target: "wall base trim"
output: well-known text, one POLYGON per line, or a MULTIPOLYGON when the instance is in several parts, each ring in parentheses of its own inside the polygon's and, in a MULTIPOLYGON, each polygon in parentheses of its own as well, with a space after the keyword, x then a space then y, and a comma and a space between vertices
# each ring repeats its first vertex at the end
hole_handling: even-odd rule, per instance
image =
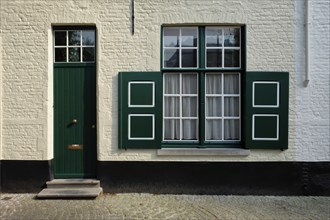
MULTIPOLYGON (((129 193, 133 192, 137 193, 176 194, 191 194, 246 195, 299 195, 330 196, 330 162, 150 162, 98 161, 97 179, 101 180, 101 185, 106 193, 129 193)), ((38 192, 45 187, 45 182, 53 179, 52 170, 52 160, 46 161, 28 161, 0 160, 0 178, 1 176, 0 192, 21 193, 29 193, 38 192)))

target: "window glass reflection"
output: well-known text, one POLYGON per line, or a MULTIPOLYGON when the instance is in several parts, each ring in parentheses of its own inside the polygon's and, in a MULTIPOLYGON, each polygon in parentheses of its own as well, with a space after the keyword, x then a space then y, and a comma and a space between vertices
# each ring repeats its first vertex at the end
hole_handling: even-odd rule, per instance
POLYGON ((179 28, 164 28, 164 39, 163 37, 164 42, 164 46, 167 47, 179 47, 179 37, 180 33, 179 28))
POLYGON ((55 46, 66 46, 66 31, 55 31, 55 46))
POLYGON ((82 41, 84 42, 82 42, 84 46, 95 45, 95 36, 94 31, 82 31, 82 41))
POLYGON ((181 41, 182 47, 197 47, 197 29, 195 28, 182 28, 181 31, 181 41))
POLYGON ((222 40, 223 42, 222 35, 222 30, 219 28, 207 28, 206 31, 206 46, 209 47, 221 47, 222 45, 222 40))
POLYGON ((95 60, 95 52, 94 47, 86 47, 88 48, 83 48, 83 62, 91 62, 95 60))
POLYGON ((165 49, 164 52, 164 58, 165 64, 164 62, 165 67, 179 67, 179 50, 175 49, 165 49))
POLYGON ((66 59, 66 48, 55 48, 55 62, 64 62, 68 61, 66 59))
POLYGON ((207 49, 207 53, 206 57, 207 61, 207 67, 222 67, 222 50, 220 49, 207 49))
POLYGON ((227 46, 236 47, 240 46, 240 32, 238 28, 225 28, 224 31, 224 46, 227 46))
POLYGON ((80 48, 69 48, 69 62, 80 62, 80 48))
POLYGON ((76 45, 80 45, 80 31, 70 31, 68 32, 69 36, 69 45, 71 46, 76 45))

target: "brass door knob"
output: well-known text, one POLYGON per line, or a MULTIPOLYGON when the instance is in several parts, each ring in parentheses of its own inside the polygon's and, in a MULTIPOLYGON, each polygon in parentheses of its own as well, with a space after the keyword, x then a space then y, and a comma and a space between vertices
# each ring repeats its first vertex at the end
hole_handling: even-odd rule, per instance
POLYGON ((77 123, 77 119, 75 118, 73 118, 71 122, 71 124, 76 124, 77 123))

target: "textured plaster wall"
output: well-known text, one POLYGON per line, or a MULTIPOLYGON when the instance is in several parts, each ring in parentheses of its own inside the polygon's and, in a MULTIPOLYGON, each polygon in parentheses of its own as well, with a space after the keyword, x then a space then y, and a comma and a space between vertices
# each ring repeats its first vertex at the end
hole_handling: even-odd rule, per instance
MULTIPOLYGON (((131 35, 130 1, 126 0, 23 0, 1 0, 2 63, 2 119, 2 159, 41 160, 53 158, 53 127, 52 60, 52 25, 78 25, 91 24, 97 26, 97 71, 98 159, 103 161, 110 160, 166 160, 189 161, 281 161, 302 159, 311 160, 302 156, 301 147, 306 148, 303 143, 296 143, 302 140, 296 136, 301 135, 297 130, 296 92, 301 92, 297 88, 296 76, 303 73, 296 72, 295 55, 295 0, 236 0, 202 1, 198 0, 172 1, 157 0, 149 1, 135 0, 135 34, 131 35), (247 24, 247 70, 290 71, 290 86, 289 149, 285 151, 273 150, 252 150, 250 156, 241 158, 225 157, 158 157, 155 150, 118 150, 118 122, 117 75, 119 71, 145 71, 160 70, 160 30, 162 24, 247 24)), ((324 152, 314 150, 313 158, 320 158, 324 152)), ((319 146, 310 146, 313 150, 319 146)))
POLYGON ((304 87, 304 82, 306 75, 306 22, 305 17, 307 5, 305 1, 296 0, 296 15, 297 19, 296 28, 297 35, 296 36, 296 75, 297 79, 296 84, 297 103, 295 116, 297 125, 296 143, 298 151, 296 153, 297 160, 306 161, 330 161, 330 1, 326 0, 316 0, 310 1, 310 19, 309 23, 310 41, 310 81, 308 85, 304 87))

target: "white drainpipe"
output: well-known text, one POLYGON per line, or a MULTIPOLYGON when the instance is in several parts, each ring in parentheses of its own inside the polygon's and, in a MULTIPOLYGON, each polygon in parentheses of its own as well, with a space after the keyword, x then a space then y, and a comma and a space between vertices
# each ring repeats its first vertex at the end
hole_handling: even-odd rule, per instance
POLYGON ((306 73, 305 77, 304 86, 307 87, 309 83, 310 79, 310 50, 309 52, 310 46, 309 34, 310 28, 310 2, 313 0, 307 0, 306 5, 306 45, 305 49, 306 51, 306 73))

